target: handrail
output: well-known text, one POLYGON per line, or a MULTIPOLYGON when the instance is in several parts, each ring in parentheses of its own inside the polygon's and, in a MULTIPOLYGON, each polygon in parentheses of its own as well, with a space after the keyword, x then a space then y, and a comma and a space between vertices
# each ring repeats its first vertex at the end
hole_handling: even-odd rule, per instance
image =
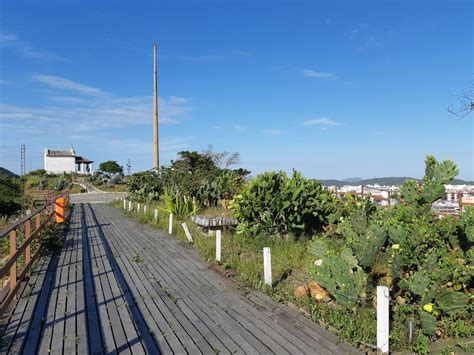
POLYGON ((13 224, 0 231, 0 239, 4 238, 7 235, 13 230, 16 229, 27 221, 30 220, 36 215, 49 207, 53 206, 55 202, 56 199, 63 197, 69 200, 69 192, 67 191, 62 194, 54 198, 54 200, 49 202, 43 206, 32 211, 32 212, 13 224))
POLYGON ((7 228, 0 232, 0 240, 8 235, 10 240, 9 257, 6 263, 0 269, 0 277, 3 281, 4 276, 9 275, 9 282, 4 286, 5 282, 2 282, 2 287, 0 291, 0 317, 4 312, 14 298, 15 299, 21 283, 28 275, 31 268, 35 260, 39 257, 41 249, 40 243, 33 256, 31 256, 31 243, 39 238, 43 229, 54 221, 54 217, 58 216, 57 211, 58 207, 64 210, 69 201, 69 191, 66 192, 50 201, 44 206, 35 210, 31 213, 7 228), (20 246, 17 245, 18 230, 24 226, 24 239, 20 246), (19 275, 17 276, 18 258, 24 254, 24 265, 19 275), (64 205, 59 205, 58 200, 64 198, 64 205), (35 227, 32 231, 32 220, 35 219, 35 227), (43 214, 45 217, 42 221, 43 214))

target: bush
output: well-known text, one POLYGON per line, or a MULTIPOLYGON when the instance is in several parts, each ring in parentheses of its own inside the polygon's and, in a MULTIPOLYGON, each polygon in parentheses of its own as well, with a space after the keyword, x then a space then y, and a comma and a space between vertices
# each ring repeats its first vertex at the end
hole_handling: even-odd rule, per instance
POLYGON ((151 202, 152 201, 157 201, 163 193, 163 188, 162 181, 155 172, 148 171, 150 172, 144 172, 136 173, 131 176, 127 178, 127 189, 131 196, 134 200, 151 202))
POLYGON ((119 165, 116 161, 108 161, 100 163, 99 168, 101 171, 113 174, 123 174, 123 167, 119 165))
POLYGON ((0 216, 8 216, 12 215, 16 212, 21 209, 22 194, 20 180, 16 178, 11 178, 5 175, 0 174, 0 216))
POLYGON ((295 171, 290 179, 285 172, 280 171, 260 174, 244 188, 241 194, 236 197, 232 207, 235 217, 239 220, 238 232, 246 232, 256 235, 261 234, 286 236, 291 234, 297 237, 304 235, 310 235, 321 230, 328 224, 330 217, 336 210, 337 202, 335 196, 329 191, 324 190, 319 182, 305 178, 299 173, 295 171))
POLYGON ((27 174, 29 175, 36 176, 41 176, 46 175, 46 170, 42 169, 38 169, 36 170, 31 171, 27 174))
POLYGON ((379 284, 388 286, 391 290, 391 298, 398 302, 390 308, 402 323, 403 315, 411 317, 415 316, 415 325, 419 326, 425 335, 430 336, 436 333, 440 337, 456 336, 449 318, 465 324, 463 334, 474 331, 474 325, 469 316, 473 308, 469 302, 474 273, 472 255, 474 216, 474 209, 469 208, 458 218, 450 217, 439 220, 431 210, 431 203, 443 197, 445 193, 444 184, 449 183, 457 173, 457 169, 452 162, 446 161, 438 163, 433 157, 428 157, 426 162, 427 168, 423 186, 419 186, 410 181, 406 182, 401 189, 401 195, 404 202, 390 209, 382 209, 370 215, 362 208, 353 210, 350 216, 342 220, 337 229, 311 241, 311 249, 315 259, 311 272, 315 281, 325 288, 341 304, 349 308, 353 308, 374 294, 375 288, 379 284))
POLYGON ((165 191, 164 198, 165 208, 160 208, 161 210, 174 215, 177 219, 177 220, 181 221, 193 214, 197 212, 198 208, 197 204, 194 198, 192 198, 184 194, 178 189, 168 189, 165 191))
POLYGON ((216 207, 220 201, 233 199, 235 195, 241 191, 245 182, 244 179, 232 170, 225 170, 213 180, 206 180, 199 188, 196 194, 196 198, 200 205, 206 207, 216 207))

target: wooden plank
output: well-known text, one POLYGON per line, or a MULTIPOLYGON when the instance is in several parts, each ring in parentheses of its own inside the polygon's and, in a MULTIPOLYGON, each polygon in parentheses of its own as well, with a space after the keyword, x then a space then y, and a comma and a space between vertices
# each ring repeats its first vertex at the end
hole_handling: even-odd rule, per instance
MULTIPOLYGON (((175 316, 178 315, 178 319, 181 315, 181 321, 186 321, 192 325, 194 322, 193 328, 195 327, 193 337, 192 337, 195 342, 201 340, 201 346, 204 346, 204 352, 215 351, 207 345, 202 340, 211 340, 212 343, 216 338, 213 334, 212 336, 214 339, 208 339, 211 337, 209 333, 205 333, 205 335, 200 335, 199 333, 195 332, 198 327, 201 331, 201 332, 205 332, 205 327, 198 325, 202 323, 200 319, 193 314, 189 313, 193 311, 189 308, 182 310, 180 308, 176 308, 176 303, 177 299, 173 297, 175 301, 171 301, 169 294, 164 296, 162 288, 157 286, 155 281, 154 287, 157 287, 156 292, 160 298, 164 299, 165 303, 168 302, 168 305, 175 316), (192 320, 184 320, 182 317, 182 312, 188 312, 188 316, 192 320)), ((127 240, 124 244, 123 242, 127 235, 121 235, 117 236, 117 240, 122 242, 123 247, 126 247, 135 243, 131 240, 127 240)), ((221 343, 216 347, 221 347, 224 352, 226 350, 224 345, 221 343)), ((140 250, 144 247, 143 246, 135 245, 134 248, 140 250)), ((148 271, 145 276, 146 277, 149 275, 153 275, 154 272, 148 271)), ((188 327, 185 331, 192 331, 194 329, 188 327)), ((193 309, 195 311, 199 311, 194 304, 193 309)), ((110 233, 111 239, 115 238, 115 232, 113 237, 110 233)), ((144 265, 147 263, 142 263, 139 265, 144 265)), ((232 343, 232 338, 228 340, 232 343)), ((125 233, 128 234, 129 230, 125 233)), ((119 230, 122 228, 118 228, 119 230)))
MULTIPOLYGON (((175 292, 176 292, 181 296, 180 300, 183 299, 183 300, 190 299, 195 300, 198 298, 196 297, 191 297, 181 292, 180 294, 179 286, 176 287, 178 288, 171 290, 175 292)), ((153 259, 157 260, 161 260, 161 265, 165 265, 169 262, 165 257, 159 256, 157 256, 153 259)), ((226 325, 225 321, 223 325, 221 325, 217 326, 213 320, 209 319, 207 321, 212 322, 211 327, 215 330, 220 328, 218 327, 226 327, 227 323, 226 325)), ((191 306, 195 312, 203 312, 199 309, 204 307, 202 306, 204 305, 197 306, 199 305, 193 304, 191 306)), ((207 310, 200 315, 205 319, 206 317, 206 312, 211 311, 208 313, 213 315, 212 316, 212 318, 216 318, 216 314, 212 314, 213 310, 207 310)), ((135 240, 138 240, 138 238, 134 236, 132 239, 123 244, 126 244, 131 243, 135 240)), ((182 288, 185 283, 183 284, 184 279, 180 281, 178 276, 178 281, 182 288)), ((233 333, 234 338, 237 333, 240 337, 240 331, 244 330, 239 328, 239 332, 233 332, 233 333)), ((207 298, 208 296, 203 293, 199 296, 202 298, 207 298)), ((125 228, 124 226, 120 225, 118 226, 120 230, 124 230, 125 228)), ((163 279, 167 277, 167 273, 166 272, 162 275, 163 279)), ((164 271, 156 270, 156 269, 152 272, 159 273, 164 271)), ((120 223, 120 221, 113 220, 113 224, 115 225, 115 223, 120 223)), ((226 346, 228 343, 232 343, 231 339, 230 342, 226 342, 226 346)), ((250 335, 251 337, 255 339, 253 335, 250 335)), ((250 343, 246 343, 247 347, 250 343)), ((264 347, 265 348, 267 352, 269 350, 268 349, 264 347)), ((126 234, 129 234, 129 231, 127 231, 126 234)), ((174 256, 170 256, 171 259, 174 256)), ((153 237, 156 239, 156 236, 153 237)), ((138 228, 136 227, 134 226, 134 228, 138 228)), ((148 249, 148 245, 146 248, 148 249)), ((228 316, 227 317, 230 319, 228 316)))
MULTIPOLYGON (((288 318, 289 322, 291 326, 287 329, 278 324, 273 331, 276 331, 276 336, 282 336, 284 333, 286 341, 289 341, 293 346, 297 346, 306 350, 307 353, 308 349, 309 351, 308 346, 315 347, 322 347, 326 349, 326 352, 335 346, 337 350, 337 344, 331 343, 320 334, 318 334, 318 342, 314 341, 314 337, 310 342, 311 337, 303 335, 301 338, 298 331, 292 331, 294 324, 293 320, 293 315, 292 318, 288 318), (319 342, 326 343, 326 346, 320 343, 319 342), (325 347, 329 345, 329 347, 325 347)), ((274 323, 274 319, 278 319, 283 320, 288 316, 284 313, 276 314, 271 314, 271 312, 266 312, 266 314, 260 314, 255 321, 260 323, 265 321, 265 319, 268 320, 268 317, 273 317, 270 322, 274 323)), ((247 307, 249 313, 251 310, 252 304, 248 303, 246 306, 244 302, 244 307, 247 307)), ((193 269, 187 262, 186 265, 182 265, 181 268, 193 269)), ((181 259, 175 255, 172 255, 173 261, 175 260, 179 261, 181 259)), ((152 250, 153 246, 145 246, 147 251, 152 250)), ((309 327, 304 333, 306 334, 312 330, 309 327)), ((156 233, 153 233, 153 238, 156 242, 156 233)), ((162 244, 158 249, 165 249, 162 244)), ((133 226, 134 230, 138 230, 136 226, 133 226)), ((170 249, 166 248, 168 253, 170 249)), ((155 256, 155 258, 159 258, 159 256, 155 256)), ((137 239, 134 236, 133 240, 137 239)), ((121 228, 123 231, 123 226, 121 228)), ((167 239, 162 239, 165 241, 167 239)), ((162 241, 160 239, 160 244, 162 241)), ((302 318, 304 317, 298 315, 302 318)))
POLYGON ((131 326, 133 326, 135 330, 135 334, 131 348, 134 352, 138 345, 137 339, 141 341, 140 343, 141 349, 145 346, 148 352, 153 353, 159 351, 152 337, 140 311, 136 305, 136 302, 133 298, 128 285, 119 267, 116 262, 113 254, 103 234, 100 222, 96 218, 92 208, 89 209, 94 222, 98 227, 98 233, 104 248, 107 257, 111 264, 112 271, 117 285, 120 289, 122 293, 123 301, 128 313, 129 331, 131 330, 131 326))
POLYGON ((3 335, 2 342, 0 342, 0 353, 20 353, 27 336, 32 317, 39 294, 43 283, 50 258, 46 257, 37 261, 32 270, 31 276, 19 296, 19 301, 13 306, 10 314, 6 314, 2 320, 2 327, 1 331, 3 335))
POLYGON ((91 224, 95 226, 91 231, 90 235, 94 234, 97 242, 97 250, 101 256, 103 270, 105 270, 105 274, 100 276, 102 278, 107 277, 108 284, 102 283, 105 297, 106 295, 107 308, 110 318, 111 325, 116 344, 117 351, 128 353, 140 353, 144 352, 143 345, 126 303, 125 297, 128 291, 128 287, 122 279, 121 273, 116 264, 112 253, 108 250, 108 246, 101 233, 100 223, 95 217, 89 206, 86 213, 91 224))
POLYGON ((83 277, 85 304, 87 324, 87 331, 88 349, 90 353, 95 354, 103 352, 103 333, 100 326, 98 304, 97 306, 95 284, 92 277, 92 264, 93 266, 88 240, 86 219, 85 218, 85 210, 84 205, 80 204, 81 240, 83 256, 83 277))
MULTIPOLYGON (((82 221, 80 217, 77 217, 74 221, 75 224, 77 249, 75 275, 76 285, 75 304, 76 318, 75 316, 76 326, 76 333, 75 337, 76 351, 79 354, 83 354, 87 353, 89 340, 92 341, 92 337, 89 338, 87 331, 87 327, 88 321, 86 316, 87 314, 86 303, 85 296, 86 298, 85 283, 85 264, 89 262, 84 260, 82 234, 82 221)), ((95 336, 100 338, 100 332, 95 336)))

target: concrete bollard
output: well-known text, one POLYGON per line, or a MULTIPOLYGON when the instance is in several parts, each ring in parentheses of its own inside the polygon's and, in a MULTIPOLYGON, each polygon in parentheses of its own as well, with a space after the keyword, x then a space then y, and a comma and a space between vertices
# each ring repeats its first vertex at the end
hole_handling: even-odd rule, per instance
POLYGON ((193 241, 192 237, 186 224, 186 223, 183 222, 182 225, 183 228, 186 236, 188 240, 188 242, 192 243, 193 241))
POLYGON ((145 203, 144 208, 144 213, 146 216, 147 212, 147 206, 145 203))
POLYGON ((268 286, 272 286, 272 279, 271 260, 271 252, 269 247, 264 247, 263 249, 264 263, 264 281, 268 286))
POLYGON ((389 291, 388 287, 384 286, 377 286, 377 349, 383 353, 389 353, 389 291))
POLYGON ((173 214, 170 214, 169 217, 169 228, 168 230, 169 234, 172 234, 173 228, 173 214))
POLYGON ((154 216, 155 222, 157 222, 158 216, 158 209, 155 208, 154 212, 154 216))
POLYGON ((123 200, 123 209, 126 210, 126 200, 123 200))
POLYGON ((217 230, 216 231, 216 261, 221 261, 221 249, 222 233, 220 229, 219 229, 217 230))
POLYGON ((130 200, 128 203, 128 210, 131 211, 132 211, 132 203, 130 200))
POLYGON ((140 212, 140 203, 137 203, 137 214, 141 213, 140 212))

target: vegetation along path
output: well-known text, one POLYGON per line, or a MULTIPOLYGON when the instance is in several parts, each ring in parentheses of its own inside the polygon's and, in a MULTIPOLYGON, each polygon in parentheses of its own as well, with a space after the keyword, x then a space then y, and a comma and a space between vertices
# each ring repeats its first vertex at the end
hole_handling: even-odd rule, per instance
POLYGON ((40 260, 22 295, 10 313, 2 319, 4 333, 1 349, 1 353, 116 353, 206 353, 266 353, 317 354, 356 353, 354 349, 340 342, 334 335, 285 306, 274 302, 266 296, 252 292, 244 295, 234 283, 211 270, 195 251, 184 246, 164 232, 155 230, 123 217, 120 211, 103 204, 78 203, 74 205, 64 247, 55 255, 40 260))

